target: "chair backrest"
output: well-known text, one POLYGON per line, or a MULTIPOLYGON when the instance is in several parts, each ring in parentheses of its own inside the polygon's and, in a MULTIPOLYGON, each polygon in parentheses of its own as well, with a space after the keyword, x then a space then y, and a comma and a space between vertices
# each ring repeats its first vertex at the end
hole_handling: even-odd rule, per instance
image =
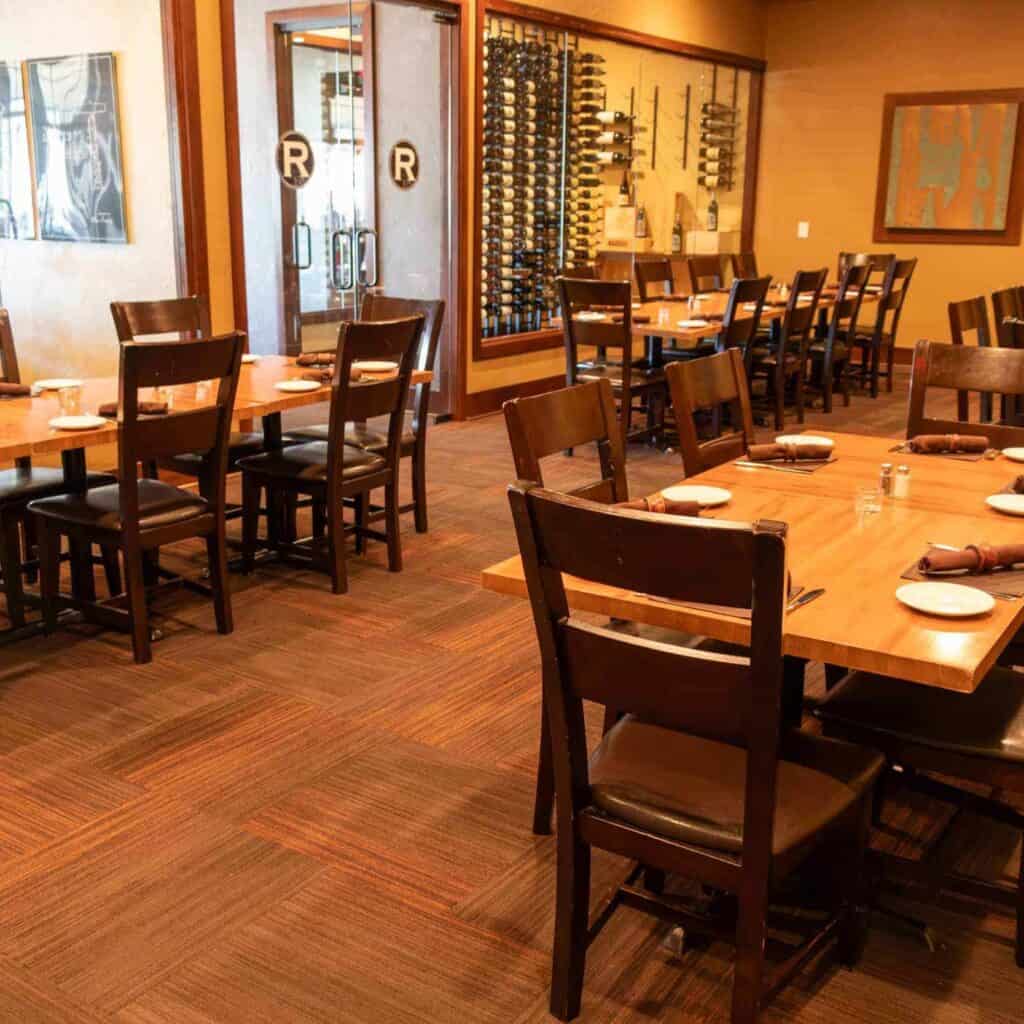
POLYGON ((997 340, 1000 345, 1006 344, 1008 333, 1005 329, 1005 320, 1010 319, 1021 320, 1024 316, 1024 286, 1013 286, 993 292, 991 296, 997 340))
POLYGON ((571 266, 566 265, 559 268, 557 276, 578 279, 599 280, 601 275, 596 264, 580 264, 571 266))
POLYGON ((705 358, 671 362, 664 368, 676 421, 685 477, 691 477, 730 460, 743 456, 755 438, 751 409, 748 382, 740 349, 733 348, 705 358), (708 441, 699 440, 694 413, 706 410, 720 411, 723 404, 729 407, 732 431, 708 441))
POLYGON ((8 313, 6 309, 0 308, 0 378, 5 382, 13 384, 21 384, 20 374, 12 330, 8 313))
POLYGON ((828 275, 828 269, 824 267, 816 270, 800 270, 795 273, 781 325, 781 336, 783 344, 790 351, 801 352, 806 349, 810 331, 814 325, 821 293, 828 275))
POLYGON ((670 261, 666 259, 655 260, 638 260, 635 265, 635 273, 641 301, 645 302, 655 300, 661 295, 675 292, 674 278, 670 261))
POLYGON ((782 641, 786 579, 785 523, 738 524, 619 510, 518 483, 508 490, 541 654, 544 704, 552 740, 558 811, 562 824, 586 808, 591 800, 583 700, 592 700, 662 726, 739 746, 747 750, 742 861, 744 869, 766 871, 770 862, 781 727, 782 641), (750 657, 724 655, 658 643, 578 620, 571 614, 562 575, 673 601, 710 603, 751 610, 750 657))
MULTIPOLYGON (((771 280, 770 276, 750 279, 734 279, 731 286, 722 322, 722 330, 719 336, 719 349, 738 347, 743 353, 746 361, 749 356, 750 345, 756 335, 771 280), (753 311, 743 308, 752 303, 756 306, 753 311)), ((746 365, 748 375, 750 367, 746 365)))
MULTIPOLYGON (((985 300, 981 295, 974 298, 948 303, 948 311, 952 344, 960 346, 974 344, 980 347, 990 347, 993 342, 985 300)), ((958 419, 965 420, 969 419, 969 392, 963 389, 958 395, 958 419)), ((982 393, 980 399, 981 419, 986 422, 992 420, 992 397, 988 394, 982 393)))
POLYGON ((209 338, 212 333, 208 299, 204 296, 194 295, 188 297, 162 300, 129 302, 111 302, 110 307, 118 337, 122 343, 149 336, 175 333, 196 338, 209 338))
POLYGON ((990 396, 994 394, 1024 396, 1024 349, 954 345, 922 340, 916 343, 913 359, 907 426, 907 438, 922 434, 953 434, 988 436, 991 447, 1000 448, 1024 445, 1024 428, 984 422, 970 422, 962 414, 956 421, 926 415, 926 397, 930 390, 954 391, 964 394, 974 391, 990 396))
MULTIPOLYGON (((423 315, 423 324, 415 358, 414 368, 427 371, 434 371, 444 322, 445 304, 444 300, 423 300, 384 296, 371 293, 364 298, 360 318, 365 321, 394 320, 419 315, 423 315)), ((412 431, 419 436, 420 426, 426 423, 429 407, 431 383, 422 383, 415 386, 410 403, 413 411, 412 431)))
POLYGON ((840 278, 830 317, 826 344, 833 346, 840 341, 851 347, 857 331, 858 319, 865 294, 865 288, 871 275, 871 267, 866 264, 849 264, 840 278))
POLYGON ((716 254, 693 255, 687 259, 687 266, 693 293, 712 290, 721 288, 723 280, 722 257, 716 254))
POLYGON ((238 331, 204 340, 142 342, 126 341, 120 347, 118 423, 119 431, 119 467, 121 515, 127 531, 138 525, 137 465, 164 457, 196 452, 204 456, 199 474, 200 492, 212 503, 217 513, 223 515, 229 439, 241 358, 245 345, 245 335, 238 331), (211 401, 203 402, 197 397, 195 407, 173 409, 166 415, 141 417, 138 409, 140 388, 173 388, 185 385, 204 385, 211 401))
POLYGON ((734 253, 730 256, 732 271, 735 278, 754 278, 758 277, 756 256, 754 252, 742 252, 740 253, 734 253))
POLYGON ((624 448, 610 381, 603 379, 531 397, 516 398, 505 403, 503 407, 517 479, 545 485, 540 460, 552 454, 594 442, 597 446, 601 478, 572 489, 569 493, 603 503, 628 501, 624 448))
POLYGON ((888 332, 894 345, 898 330, 899 322, 909 289, 910 282, 917 265, 917 258, 895 259, 889 264, 884 276, 876 308, 876 320, 874 334, 876 342, 880 342, 883 333, 888 332))
POLYGON ((847 266, 870 266, 873 274, 883 275, 889 268, 896 258, 894 253, 872 253, 839 251, 837 265, 837 280, 841 279, 843 273, 847 266))

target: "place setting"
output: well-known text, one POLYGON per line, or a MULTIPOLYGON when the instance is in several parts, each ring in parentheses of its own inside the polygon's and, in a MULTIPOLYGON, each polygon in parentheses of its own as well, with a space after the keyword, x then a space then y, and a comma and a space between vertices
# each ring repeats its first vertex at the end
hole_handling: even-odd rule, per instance
POLYGON ((746 457, 735 461, 736 466, 747 469, 764 469, 809 475, 839 460, 834 452, 835 446, 833 440, 825 436, 808 434, 779 435, 772 444, 749 444, 746 457))
POLYGON ((890 452, 895 453, 934 456, 968 462, 977 462, 998 458, 999 451, 989 446, 989 438, 985 436, 950 434, 922 434, 910 438, 890 448, 890 452))

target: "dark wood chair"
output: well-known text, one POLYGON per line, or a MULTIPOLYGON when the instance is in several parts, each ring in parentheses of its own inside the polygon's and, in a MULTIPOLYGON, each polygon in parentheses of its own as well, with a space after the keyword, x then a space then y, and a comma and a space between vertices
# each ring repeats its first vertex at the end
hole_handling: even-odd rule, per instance
MULTIPOLYGON (((987 348, 994 344, 988 317, 986 304, 982 295, 971 299, 948 303, 948 312, 952 344, 957 346, 970 345, 987 348)), ((980 415, 983 422, 990 422, 993 418, 993 402, 991 393, 983 393, 980 397, 980 415)), ((957 399, 958 419, 965 420, 969 419, 969 394, 964 391, 958 393, 957 399)))
POLYGON ((991 297, 997 338, 1000 345, 1006 344, 1009 333, 1005 329, 1006 320, 1024 320, 1024 286, 1013 286, 993 292, 991 297))
POLYGON ((697 293, 717 290, 723 287, 723 272, 722 259, 720 255, 708 254, 690 256, 687 260, 687 264, 692 292, 697 293))
POLYGON ((749 378, 752 382, 759 377, 765 380, 774 409, 774 423, 777 430, 785 429, 786 388, 792 387, 794 403, 798 422, 804 422, 804 379, 812 330, 816 322, 818 305, 828 272, 826 267, 811 271, 798 271, 794 277, 781 323, 768 339, 759 338, 756 346, 752 348, 748 371, 749 378))
MULTIPOLYGON (((422 382, 411 389, 409 405, 411 416, 403 431, 400 446, 400 457, 411 459, 411 483, 413 500, 399 506, 399 513, 414 512, 416 531, 422 533, 428 530, 426 479, 426 447, 431 385, 422 382)), ((443 300, 417 300, 369 294, 364 300, 360 316, 363 321, 393 320, 422 315, 423 325, 417 349, 415 369, 434 370, 442 332, 445 304, 443 300)), ((353 423, 346 427, 345 441, 378 455, 387 450, 387 434, 361 423, 353 423)), ((289 429, 288 438, 294 441, 328 441, 329 424, 308 427, 289 429)), ((383 518, 385 509, 376 509, 369 513, 368 522, 383 518)))
POLYGON ((852 353, 856 342, 858 321, 867 283, 871 274, 871 266, 850 264, 842 275, 830 314, 825 337, 818 341, 812 341, 808 350, 811 366, 810 384, 816 380, 822 395, 824 413, 832 413, 834 388, 838 387, 847 407, 850 403, 849 379, 852 353))
MULTIPOLYGON (((34 466, 30 457, 17 459, 13 468, 0 470, 0 568, 9 626, 16 628, 26 624, 27 597, 23 586, 25 576, 31 582, 39 569, 35 555, 36 537, 34 520, 27 511, 27 504, 35 499, 62 494, 69 488, 62 469, 34 466)), ((0 380, 10 385, 22 385, 13 333, 7 310, 0 308, 0 380)), ((116 563, 111 563, 107 552, 107 579, 111 594, 119 593, 121 585, 116 563)), ((105 473, 89 473, 86 479, 86 487, 102 486, 114 482, 116 477, 105 473)))
POLYGON ((850 266, 871 266, 871 275, 881 278, 896 259, 895 253, 874 253, 839 251, 837 262, 836 281, 841 280, 844 271, 850 266))
POLYGON ((730 259, 732 271, 734 278, 755 278, 759 276, 758 274, 756 257, 754 252, 731 253, 730 259))
POLYGON ((734 348, 739 348, 744 360, 744 367, 749 379, 754 343, 758 336, 761 318, 772 278, 767 277, 747 279, 734 279, 730 288, 722 321, 722 329, 717 337, 716 346, 719 352, 734 348))
POLYGON ((596 264, 580 264, 571 266, 567 265, 560 267, 557 276, 568 277, 579 279, 597 280, 602 277, 596 264))
POLYGON ((672 298, 680 298, 677 294, 671 262, 667 259, 653 259, 651 260, 638 260, 635 264, 635 274, 641 302, 664 300, 672 298))
POLYGON ((743 456, 755 438, 747 380, 740 350, 734 347, 718 354, 685 363, 674 363, 666 367, 666 377, 678 432, 680 452, 686 477, 694 476, 723 463, 743 456), (694 414, 709 411, 713 413, 712 420, 717 424, 724 420, 720 414, 724 406, 728 411, 729 431, 708 440, 700 440, 694 414))
POLYGON ((398 475, 407 394, 424 321, 423 314, 397 320, 341 322, 331 387, 329 431, 327 441, 312 441, 244 458, 237 464, 243 475, 243 569, 249 574, 254 568, 261 491, 267 490, 268 507, 280 496, 291 502, 307 495, 313 501, 313 533, 309 541, 297 542, 290 538, 270 542, 284 556, 328 571, 335 594, 348 590, 343 509, 347 502, 355 507, 356 523, 349 529, 359 537, 386 541, 389 571, 398 572, 402 568, 398 495, 398 475), (387 445, 381 453, 370 451, 345 443, 346 424, 387 416, 387 445), (358 360, 391 360, 400 366, 395 377, 382 380, 351 382, 352 363, 358 360), (364 511, 371 492, 384 487, 384 533, 369 528, 364 511))
POLYGON ((197 537, 205 538, 218 632, 231 633, 232 623, 226 559, 225 524, 228 445, 241 356, 245 346, 245 335, 238 332, 201 341, 123 342, 120 353, 118 423, 119 459, 118 483, 77 493, 36 500, 29 507, 38 524, 44 616, 49 629, 55 628, 59 601, 59 539, 61 535, 119 550, 123 555, 127 608, 95 604, 90 612, 100 620, 130 630, 135 661, 143 664, 152 660, 146 600, 144 556, 166 545, 197 537), (192 384, 204 381, 217 382, 213 404, 160 416, 139 415, 139 389, 192 384), (199 493, 153 479, 137 479, 137 465, 182 452, 200 452, 199 493))
POLYGON ((594 281, 559 277, 558 283, 562 316, 566 361, 566 386, 607 378, 619 402, 621 430, 624 442, 633 439, 656 439, 663 428, 665 387, 663 369, 642 364, 642 360, 634 357, 634 339, 632 335, 631 289, 628 282, 594 281), (580 320, 576 314, 592 311, 596 306, 605 312, 602 320, 580 320), (617 365, 605 361, 604 355, 608 349, 622 350, 621 362, 617 365), (581 361, 579 353, 583 347, 595 347, 595 359, 581 361), (633 429, 633 415, 638 412, 646 415, 645 427, 633 429), (642 403, 643 409, 634 408, 634 401, 642 403))
POLYGON ((875 309, 875 320, 872 326, 865 328, 858 326, 856 343, 861 352, 861 361, 859 372, 861 385, 868 389, 872 398, 878 398, 880 378, 885 378, 887 391, 893 391, 896 340, 900 320, 913 275, 917 265, 917 258, 909 259, 894 259, 889 262, 884 274, 878 299, 875 309), (881 356, 884 349, 886 357, 886 369, 881 370, 881 356))
POLYGON ((570 1021, 580 1012, 587 947, 616 906, 625 904, 720 938, 734 934, 737 947, 731 1018, 734 1024, 754 1024, 767 1001, 809 959, 837 939, 842 960, 854 962, 863 937, 862 879, 871 790, 884 762, 874 752, 781 727, 782 645, 786 583, 785 524, 729 524, 622 511, 519 483, 508 491, 541 653, 544 706, 553 750, 557 796, 557 886, 550 1009, 557 1018, 570 1021), (751 612, 749 659, 659 644, 574 618, 569 606, 561 574, 674 601, 714 603, 751 612), (769 902, 773 889, 799 868, 816 848, 838 880, 826 920, 776 968, 766 960, 769 902), (593 847, 635 860, 649 869, 646 888, 635 886, 636 871, 590 926, 590 860, 593 847), (732 913, 724 920, 658 894, 665 871, 737 894, 732 913), (588 757, 583 700, 618 708, 622 716, 588 757))

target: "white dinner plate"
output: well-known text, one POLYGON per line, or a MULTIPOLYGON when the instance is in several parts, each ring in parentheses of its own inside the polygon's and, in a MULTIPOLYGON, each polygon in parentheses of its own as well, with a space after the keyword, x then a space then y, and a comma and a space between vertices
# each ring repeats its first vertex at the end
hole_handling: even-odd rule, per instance
POLYGON ((49 421, 49 426, 54 429, 73 431, 94 429, 109 424, 111 420, 93 415, 68 415, 55 417, 49 421))
POLYGON ((731 492, 726 489, 708 486, 696 485, 679 485, 666 488, 661 491, 662 496, 667 500, 676 501, 695 501, 702 507, 713 507, 725 504, 731 499, 731 492))
POLYGON ((1024 516, 1024 494, 998 493, 988 496, 985 500, 988 506, 1000 512, 1016 516, 1024 516))
POLYGON ((602 321, 606 319, 606 315, 598 311, 588 310, 578 312, 575 317, 578 321, 585 322, 591 322, 602 321))
POLYGON ((259 362, 261 357, 257 354, 246 353, 242 355, 241 360, 242 364, 251 363, 249 364, 259 362))
POLYGON ((784 445, 788 444, 799 445, 804 444, 809 445, 826 446, 829 448, 834 448, 834 440, 823 436, 808 434, 798 434, 796 435, 780 435, 775 438, 775 443, 784 445))
POLYGON ((54 379, 46 379, 35 382, 33 386, 36 390, 58 390, 73 387, 80 387, 83 380, 67 378, 67 379, 60 378, 54 379))
POLYGON ((639 309, 643 306, 641 302, 632 302, 631 304, 631 308, 635 309, 639 309))
POLYGON ((876 293, 880 293, 883 289, 881 285, 869 285, 865 286, 865 292, 876 293))
POLYGON ((1002 450, 1002 454, 1012 461, 1019 462, 1024 462, 1024 447, 1010 447, 1002 450))
POLYGON ((917 611, 948 618, 959 618, 980 615, 991 611, 995 604, 994 596, 967 585, 939 582, 915 582, 900 586, 896 591, 896 597, 900 602, 917 611))
POLYGON ((306 392, 319 389, 322 385, 316 381, 300 379, 290 379, 274 383, 274 387, 278 390, 286 392, 306 392))
POLYGON ((701 328, 709 326, 709 321, 702 319, 685 319, 677 322, 677 325, 682 328, 701 328))
POLYGON ((748 302, 744 303, 742 308, 747 311, 755 311, 757 308, 757 302, 748 302))
POLYGON ((706 301, 710 299, 712 295, 705 293, 698 293, 693 296, 695 301, 706 301))
POLYGON ((372 373, 386 373, 393 372, 398 370, 398 363, 390 361, 357 361, 352 365, 363 372, 372 373))

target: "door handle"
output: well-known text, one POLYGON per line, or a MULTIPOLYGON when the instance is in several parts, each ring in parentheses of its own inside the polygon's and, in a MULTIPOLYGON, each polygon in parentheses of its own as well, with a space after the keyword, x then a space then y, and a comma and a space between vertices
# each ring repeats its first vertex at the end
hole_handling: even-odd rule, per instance
POLYGON ((310 225, 302 219, 293 225, 292 236, 293 247, 292 258, 293 267, 301 271, 308 269, 312 266, 312 234, 310 225), (300 237, 304 232, 306 240, 306 256, 305 260, 300 259, 300 237))
POLYGON ((352 289, 354 285, 354 279, 352 263, 352 234, 350 230, 336 230, 331 237, 331 275, 332 283, 337 290, 344 291, 352 289))
POLYGON ((357 234, 360 265, 366 257, 366 238, 373 238, 372 252, 373 256, 372 265, 372 272, 367 280, 361 282, 366 287, 371 288, 377 286, 379 279, 378 250, 379 239, 376 231, 369 228, 362 228, 357 234))

